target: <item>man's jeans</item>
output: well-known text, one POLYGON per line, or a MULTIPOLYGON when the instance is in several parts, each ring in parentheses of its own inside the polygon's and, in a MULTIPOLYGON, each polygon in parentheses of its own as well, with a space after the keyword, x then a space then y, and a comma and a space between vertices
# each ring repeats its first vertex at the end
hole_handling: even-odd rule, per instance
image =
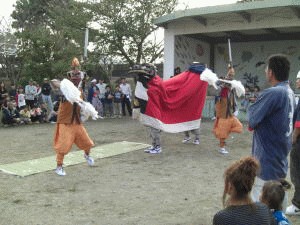
POLYGON ((50 112, 54 111, 53 110, 53 106, 52 102, 51 95, 43 95, 42 93, 42 99, 45 104, 47 104, 48 109, 49 107, 50 112))

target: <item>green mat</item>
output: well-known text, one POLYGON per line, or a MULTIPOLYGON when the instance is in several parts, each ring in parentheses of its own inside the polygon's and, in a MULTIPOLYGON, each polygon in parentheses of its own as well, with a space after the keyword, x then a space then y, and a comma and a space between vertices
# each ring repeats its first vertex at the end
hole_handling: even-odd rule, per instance
MULTIPOLYGON (((55 156, 48 157, 26 161, 14 163, 10 164, 0 165, 0 170, 6 173, 9 173, 15 175, 22 176, 22 177, 34 174, 48 171, 56 169, 56 163, 55 156)), ((95 147, 91 150, 91 156, 95 159, 113 156, 116 155, 141 149, 149 148, 147 147, 151 146, 146 144, 141 143, 129 142, 124 141, 122 142, 118 142, 104 145, 95 147)), ((77 151, 75 152, 71 152, 65 156, 64 163, 64 167, 81 163, 86 162, 83 156, 83 151, 77 151)), ((100 163, 99 161, 95 164, 100 163)))

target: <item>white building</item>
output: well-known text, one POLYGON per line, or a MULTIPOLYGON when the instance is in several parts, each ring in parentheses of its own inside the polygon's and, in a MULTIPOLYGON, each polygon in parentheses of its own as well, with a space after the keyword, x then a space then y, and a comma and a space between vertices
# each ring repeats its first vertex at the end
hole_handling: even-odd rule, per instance
POLYGON ((228 36, 231 40, 232 55, 236 73, 236 79, 242 80, 245 85, 247 83, 253 86, 253 80, 257 79, 256 84, 263 88, 267 86, 265 79, 265 61, 270 54, 281 53, 286 54, 291 63, 290 77, 292 82, 295 81, 295 77, 300 68, 300 0, 269 0, 247 3, 240 3, 218 6, 189 9, 175 12, 171 14, 156 19, 154 23, 159 26, 164 28, 164 80, 173 75, 175 67, 179 66, 182 71, 186 70, 193 61, 205 63, 220 76, 225 76, 229 60, 228 45, 228 36))

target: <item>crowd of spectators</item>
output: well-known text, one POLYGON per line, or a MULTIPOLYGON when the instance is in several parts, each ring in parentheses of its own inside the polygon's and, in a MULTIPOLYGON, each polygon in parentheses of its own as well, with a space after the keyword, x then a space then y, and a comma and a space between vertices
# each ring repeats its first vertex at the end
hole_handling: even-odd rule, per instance
MULTIPOLYGON (((13 83, 10 87, 6 87, 5 82, 0 82, 0 95, 1 117, 1 121, 5 127, 14 125, 38 123, 44 123, 51 122, 55 124, 61 96, 53 90, 48 79, 46 77, 42 85, 30 79, 25 87, 17 86, 13 83)), ((89 83, 83 95, 86 101, 90 102, 98 112, 101 117, 114 118, 121 118, 126 115, 125 105, 127 108, 129 116, 132 116, 131 101, 132 92, 129 84, 127 83, 125 78, 121 78, 119 84, 114 89, 109 85, 105 84, 101 78, 97 84, 97 79, 92 79, 89 83)))

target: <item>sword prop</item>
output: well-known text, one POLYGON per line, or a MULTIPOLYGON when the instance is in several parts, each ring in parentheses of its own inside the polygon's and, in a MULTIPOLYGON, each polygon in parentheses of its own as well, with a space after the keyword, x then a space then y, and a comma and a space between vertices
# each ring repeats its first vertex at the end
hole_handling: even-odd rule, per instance
POLYGON ((228 42, 229 54, 229 68, 232 68, 233 67, 232 56, 231 45, 230 38, 228 38, 228 42))

